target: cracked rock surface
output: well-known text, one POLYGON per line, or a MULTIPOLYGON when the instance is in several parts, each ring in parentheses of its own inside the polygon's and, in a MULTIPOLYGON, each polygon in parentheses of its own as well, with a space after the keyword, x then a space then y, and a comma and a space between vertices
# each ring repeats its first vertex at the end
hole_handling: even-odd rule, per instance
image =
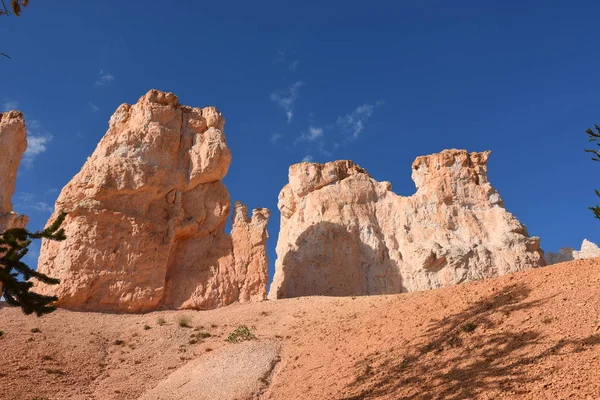
POLYGON ((236 203, 232 236, 223 231, 232 206, 228 191, 222 181, 232 161, 223 131, 225 120, 215 107, 196 108, 180 105, 175 94, 151 90, 133 105, 121 104, 111 118, 108 130, 80 171, 62 190, 57 200, 50 222, 62 211, 69 212, 64 224, 67 240, 59 243, 43 241, 38 270, 61 280, 61 285, 52 287, 38 284, 38 291, 59 296, 59 306, 72 309, 141 312, 158 309, 210 309, 236 302, 246 302, 265 299, 268 268, 265 246, 269 213, 267 209, 256 209, 250 218, 244 205, 236 203))
POLYGON ((530 237, 524 225, 505 209, 501 197, 488 181, 486 165, 490 152, 470 152, 452 149, 435 154, 416 158, 412 166, 412 177, 418 189, 414 195, 406 197, 392 193, 390 182, 377 182, 362 168, 350 161, 338 161, 322 164, 306 162, 292 165, 289 170, 289 183, 280 191, 278 207, 282 215, 278 241, 275 274, 269 293, 271 299, 314 295, 345 296, 387 294, 427 290, 505 274, 545 265, 538 237, 530 237))

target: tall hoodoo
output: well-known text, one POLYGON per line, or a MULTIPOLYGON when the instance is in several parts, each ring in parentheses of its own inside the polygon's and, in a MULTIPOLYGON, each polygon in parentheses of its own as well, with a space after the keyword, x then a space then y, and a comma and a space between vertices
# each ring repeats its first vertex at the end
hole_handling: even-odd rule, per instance
MULTIPOLYGON (((14 212, 11 200, 14 193, 16 183, 17 171, 23 155, 27 148, 26 129, 23 114, 18 111, 12 110, 4 113, 0 113, 0 149, 2 149, 2 155, 0 158, 0 233, 12 228, 25 228, 28 222, 28 217, 24 215, 19 215, 14 212)), ((1 294, 2 285, 0 282, 0 296, 1 294)))
POLYGON ((278 242, 275 275, 269 294, 270 299, 310 295, 363 295, 408 292, 432 289, 471 280, 486 278, 544 265, 543 252, 539 245, 539 238, 529 236, 524 226, 511 214, 504 209, 502 199, 488 181, 486 165, 490 152, 473 153, 454 149, 416 159, 412 167, 412 176, 418 191, 408 198, 393 194, 390 182, 376 182, 361 168, 349 161, 337 161, 324 164, 304 163, 292 165, 289 171, 289 182, 280 193, 278 206, 282 215, 278 242))
MULTIPOLYGON (((59 306, 76 309, 137 312, 163 308, 173 309, 188 308, 209 309, 232 303, 264 299, 266 290, 267 262, 265 246, 268 211, 256 210, 251 220, 245 215, 235 217, 233 237, 223 232, 231 207, 228 190, 221 181, 228 171, 232 156, 223 135, 224 118, 214 107, 194 108, 180 105, 175 94, 151 90, 134 105, 122 104, 110 118, 109 129, 81 170, 62 190, 56 203, 53 219, 58 211, 69 212, 64 224, 67 240, 59 243, 44 241, 39 262, 40 271, 61 279, 61 286, 41 288, 59 296, 59 306), (251 243, 240 237, 240 230, 245 232, 251 243)), ((238 206, 240 214, 247 212, 244 206, 238 206)))
POLYGON ((2 155, 0 158, 0 232, 17 227, 25 227, 28 221, 26 216, 16 214, 13 210, 11 199, 14 193, 18 168, 27 146, 25 121, 22 113, 18 111, 13 110, 4 113, 0 113, 0 147, 2 150, 2 155))

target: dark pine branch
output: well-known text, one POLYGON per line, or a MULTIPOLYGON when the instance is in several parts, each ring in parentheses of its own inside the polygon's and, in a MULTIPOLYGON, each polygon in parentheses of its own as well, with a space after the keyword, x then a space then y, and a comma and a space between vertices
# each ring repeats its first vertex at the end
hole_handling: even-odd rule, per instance
MULTIPOLYGON (((589 128, 585 131, 588 136, 588 139, 590 142, 594 142, 600 139, 600 126, 596 124, 594 125, 595 131, 591 128, 589 128)), ((585 149, 585 152, 593 154, 592 160, 596 161, 600 161, 600 150, 589 149, 585 149)), ((600 206, 593 206, 588 208, 594 213, 594 218, 600 219, 600 206)), ((595 190, 596 195, 600 198, 600 192, 597 190, 595 190)), ((597 145, 600 146, 600 142, 598 142, 597 145)))
POLYGON ((41 231, 31 232, 23 228, 14 228, 6 231, 0 235, 0 282, 2 286, 1 294, 9 305, 21 307, 22 311, 26 314, 34 313, 39 316, 52 312, 56 309, 55 302, 59 299, 55 296, 46 296, 32 291, 33 283, 30 279, 35 279, 43 283, 51 285, 59 284, 59 280, 51 277, 32 269, 20 260, 27 254, 32 239, 46 239, 60 241, 67 239, 63 231, 60 227, 66 217, 66 213, 61 213, 50 226, 41 231))

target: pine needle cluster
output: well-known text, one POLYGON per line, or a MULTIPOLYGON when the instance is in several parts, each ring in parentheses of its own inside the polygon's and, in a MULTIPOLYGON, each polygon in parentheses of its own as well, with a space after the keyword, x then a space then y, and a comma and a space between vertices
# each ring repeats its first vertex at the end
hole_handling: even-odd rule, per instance
POLYGON ((58 297, 44 295, 31 291, 33 285, 32 278, 49 285, 59 284, 59 280, 35 271, 20 260, 27 254, 33 239, 46 239, 60 241, 66 239, 64 230, 60 227, 66 217, 66 213, 61 213, 51 225, 41 231, 31 232, 24 228, 17 228, 9 229, 0 235, 0 282, 2 286, 1 294, 9 305, 21 307, 22 311, 26 314, 34 313, 38 316, 52 312, 56 309, 55 303, 58 297))
MULTIPOLYGON (((595 131, 589 127, 586 131, 586 133, 590 142, 597 142, 600 138, 600 126, 595 123, 595 131)), ((596 161, 600 161, 600 150, 589 149, 585 149, 586 152, 593 153, 592 160, 596 161)), ((594 213, 595 218, 600 219, 600 206, 596 205, 588 208, 594 213)), ((600 197, 600 191, 596 189, 595 192, 598 197, 600 197)), ((600 142, 597 143, 597 145, 600 146, 600 142)))

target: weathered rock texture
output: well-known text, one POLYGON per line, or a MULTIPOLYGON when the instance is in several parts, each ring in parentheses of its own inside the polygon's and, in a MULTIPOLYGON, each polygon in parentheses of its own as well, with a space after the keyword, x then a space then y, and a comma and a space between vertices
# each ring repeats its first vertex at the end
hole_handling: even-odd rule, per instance
POLYGON ((580 259, 586 259, 591 258, 600 257, 600 247, 594 243, 585 239, 584 239, 581 246, 581 250, 577 251, 570 247, 561 248, 558 253, 547 252, 545 255, 547 264, 553 264, 580 259))
MULTIPOLYGON (((0 148, 2 151, 0 158, 0 233, 12 228, 23 228, 27 225, 28 217, 24 215, 20 215, 14 212, 11 199, 15 189, 17 171, 24 153, 27 147, 25 121, 22 113, 18 111, 12 110, 5 113, 0 113, 0 148)), ((0 298, 2 294, 2 285, 0 282, 0 298)))
POLYGON ((309 295, 331 295, 336 296, 380 294, 419 291, 495 276, 545 265, 538 237, 529 237, 525 227, 505 209, 498 193, 488 182, 486 164, 490 152, 472 153, 462 150, 446 150, 441 153, 417 158, 412 167, 412 177, 418 190, 413 196, 403 197, 392 193, 390 182, 377 182, 363 169, 349 161, 336 161, 325 164, 303 163, 292 165, 289 171, 289 183, 281 190, 278 206, 282 213, 275 274, 269 293, 269 298, 282 298, 309 295))
POLYGON ((108 131, 81 170, 63 189, 56 203, 53 219, 59 211, 69 212, 64 224, 67 240, 63 242, 44 241, 39 262, 39 270, 61 280, 60 286, 44 287, 42 291, 59 295, 59 306, 74 309, 138 312, 162 308, 172 309, 185 308, 209 309, 236 302, 244 302, 265 299, 268 266, 265 248, 268 209, 257 209, 249 219, 245 206, 235 204, 232 235, 225 234, 224 229, 231 207, 228 190, 221 181, 228 171, 231 155, 223 133, 224 119, 214 107, 193 108, 180 105, 175 94, 151 90, 134 105, 122 104, 110 119, 108 131))
POLYGON ((22 157, 27 147, 25 122, 22 112, 12 110, 5 113, 0 113, 0 149, 2 149, 2 154, 0 157, 0 232, 17 227, 25 227, 28 221, 27 217, 13 212, 13 207, 11 201, 15 188, 17 172, 22 157))

